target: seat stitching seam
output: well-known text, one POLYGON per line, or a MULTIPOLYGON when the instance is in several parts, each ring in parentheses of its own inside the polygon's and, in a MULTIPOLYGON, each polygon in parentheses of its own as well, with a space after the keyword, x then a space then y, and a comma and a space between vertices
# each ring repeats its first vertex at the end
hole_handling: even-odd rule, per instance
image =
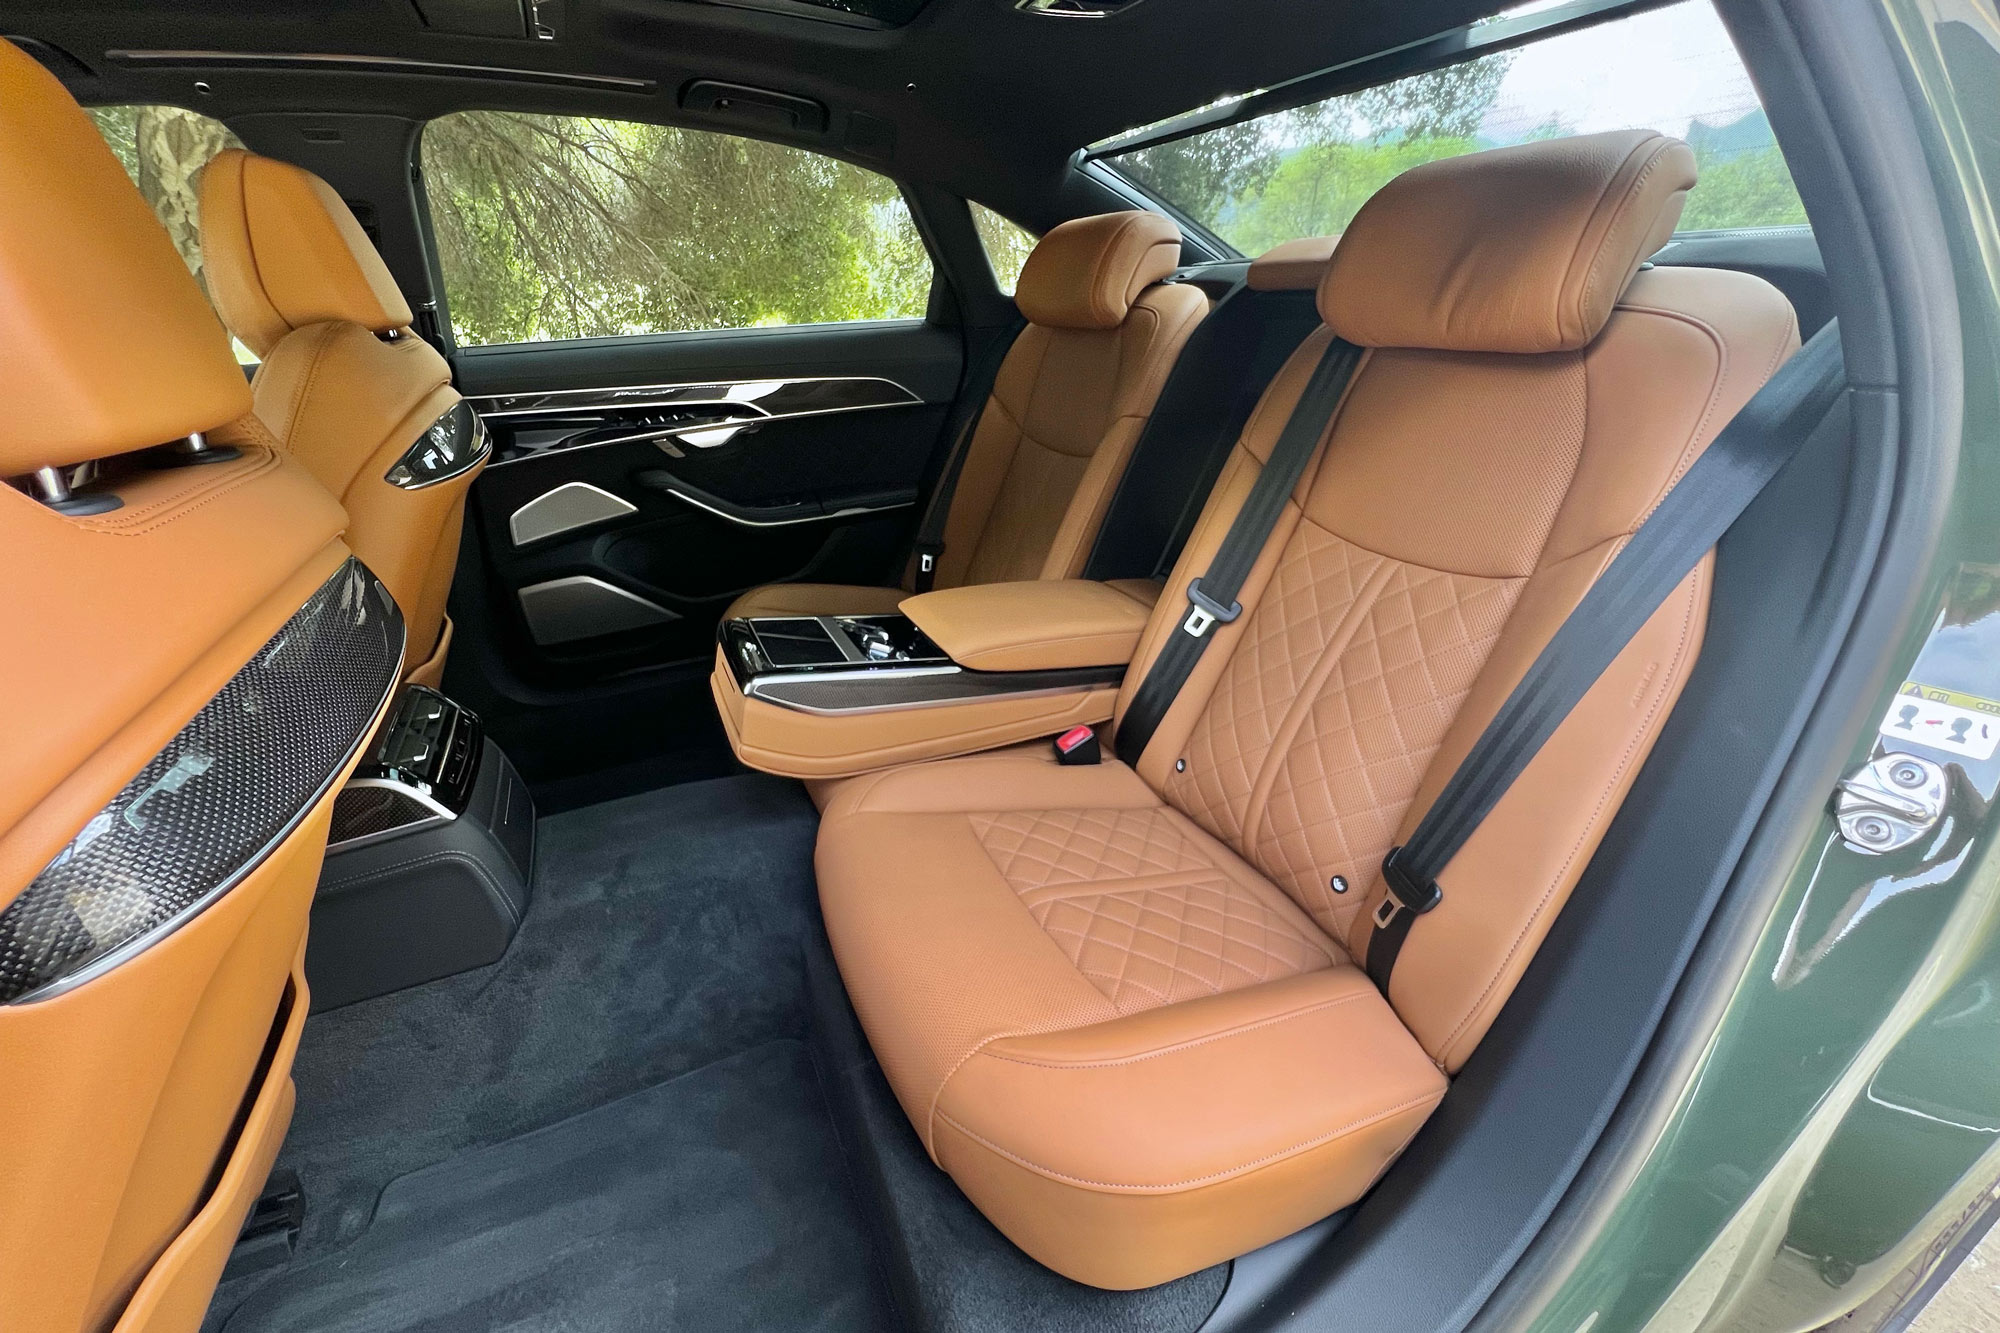
POLYGON ((1222 1171, 1155 1185, 1138 1185, 1099 1181, 1073 1175, 1044 1166, 988 1140, 947 1113, 940 1111, 935 1113, 953 1127, 992 1151, 1039 1174, 1069 1183, 1121 1193, 1152 1193, 1186 1188, 1236 1177, 1308 1150, 1325 1145, 1359 1130, 1427 1104, 1434 1104, 1443 1095, 1439 1092, 1425 1095, 1373 1114, 1349 1122, 1331 1131, 1222 1171))
MULTIPOLYGON (((1058 1070, 1108 1068, 1121 1067, 1176 1053, 1269 1027, 1324 1010, 1364 999, 1370 992, 1357 990, 1348 994, 1317 1002, 1252 1022, 1239 1024, 1213 1033, 1123 1056, 1095 1060, 1061 1061, 1044 1058, 1040 1059, 989 1052, 989 1058, 1020 1065, 1058 1070)), ((1015 1036, 1046 1035, 1022 1033, 1015 1036)))

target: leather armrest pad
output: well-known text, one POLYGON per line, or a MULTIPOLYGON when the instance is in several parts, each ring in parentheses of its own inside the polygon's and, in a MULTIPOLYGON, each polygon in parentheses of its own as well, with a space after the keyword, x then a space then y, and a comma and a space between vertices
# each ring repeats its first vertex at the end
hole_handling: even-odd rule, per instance
POLYGON ((968 586, 919 594, 905 599, 899 609, 960 665, 977 671, 1020 671, 1128 664, 1152 610, 1151 605, 1110 584, 1081 580, 1044 580, 968 586))

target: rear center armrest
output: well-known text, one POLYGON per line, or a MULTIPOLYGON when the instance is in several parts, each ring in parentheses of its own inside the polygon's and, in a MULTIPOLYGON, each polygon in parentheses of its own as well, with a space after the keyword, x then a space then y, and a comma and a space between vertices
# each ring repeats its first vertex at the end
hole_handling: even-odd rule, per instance
POLYGON ((958 665, 978 671, 1028 671, 1129 664, 1153 606, 1119 585, 1080 580, 1046 580, 978 585, 922 593, 903 600, 899 609, 958 665))

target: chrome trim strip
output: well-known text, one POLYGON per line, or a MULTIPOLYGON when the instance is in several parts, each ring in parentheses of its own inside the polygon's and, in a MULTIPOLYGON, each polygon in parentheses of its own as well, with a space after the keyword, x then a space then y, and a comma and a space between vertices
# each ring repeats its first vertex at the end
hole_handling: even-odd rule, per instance
POLYGON ((652 93, 658 86, 654 79, 479 65, 377 55, 297 52, 239 52, 185 49, 161 50, 115 49, 105 51, 105 60, 130 67, 164 67, 233 68, 272 71, 306 69, 346 68, 354 72, 474 78, 543 83, 607 90, 652 93))
MULTIPOLYGON (((327 586, 358 570, 374 587, 395 623, 397 646, 395 661, 367 725, 359 729, 339 760, 306 800, 259 849, 219 882, 170 917, 75 970, 4 1003, 33 1004, 65 994, 105 974, 177 932, 265 864, 274 851, 286 843, 304 820, 337 789, 338 779, 349 770, 375 732, 400 686, 407 645, 400 614, 384 585, 353 556, 312 596, 317 597, 327 586)), ((286 636, 291 625, 290 619, 259 652, 259 657, 286 636)), ((75 839, 51 863, 50 869, 79 852, 75 839)), ((33 883, 8 905, 12 909, 33 887, 33 883)), ((134 806, 126 805, 124 814, 129 817, 134 806)))
POLYGON ((902 384, 880 376, 822 376, 745 380, 707 380, 633 386, 615 386, 476 396, 468 398, 483 417, 491 418, 599 408, 633 408, 699 406, 747 408, 765 417, 818 414, 824 412, 922 403, 922 399, 902 384), (883 385, 893 394, 870 401, 817 409, 773 412, 761 401, 792 389, 823 384, 856 386, 883 385), (761 393, 738 392, 761 388, 761 393))
POLYGON ((523 504, 508 518, 509 530, 513 545, 518 548, 637 513, 637 506, 617 495, 587 482, 570 481, 543 493, 523 504))
POLYGON ((745 691, 746 696, 760 699, 771 705, 816 716, 847 717, 955 706, 974 701, 1029 698, 1081 693, 1102 688, 1117 689, 1117 680, 1108 680, 1101 684, 1075 683, 1002 691, 970 692, 961 696, 841 708, 826 708, 770 696, 763 691, 764 685, 791 682, 822 683, 845 680, 880 680, 886 678, 964 674, 962 668, 951 666, 882 671, 828 672, 766 676, 753 681, 745 691))
POLYGON ((490 457, 492 452, 492 439, 484 421, 462 398, 438 418, 385 475, 385 480, 403 490, 418 491, 454 480, 473 470, 490 457), (447 470, 421 477, 411 463, 426 446, 445 449, 447 453, 459 443, 454 423, 469 418, 473 439, 471 450, 447 470))
POLYGON ((751 519, 732 513, 695 497, 669 481, 660 486, 664 492, 694 507, 738 526, 757 529, 786 527, 891 512, 915 507, 916 500, 876 506, 852 506, 836 511, 777 519, 751 519))

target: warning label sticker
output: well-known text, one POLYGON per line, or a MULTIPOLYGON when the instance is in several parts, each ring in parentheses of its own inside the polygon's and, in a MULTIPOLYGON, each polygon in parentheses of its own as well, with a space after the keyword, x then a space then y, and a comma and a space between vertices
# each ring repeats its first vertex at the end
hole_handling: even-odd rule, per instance
POLYGON ((1911 742, 1980 760, 1990 759, 2000 745, 2000 701, 1906 681, 1878 730, 1891 741, 1911 742))

